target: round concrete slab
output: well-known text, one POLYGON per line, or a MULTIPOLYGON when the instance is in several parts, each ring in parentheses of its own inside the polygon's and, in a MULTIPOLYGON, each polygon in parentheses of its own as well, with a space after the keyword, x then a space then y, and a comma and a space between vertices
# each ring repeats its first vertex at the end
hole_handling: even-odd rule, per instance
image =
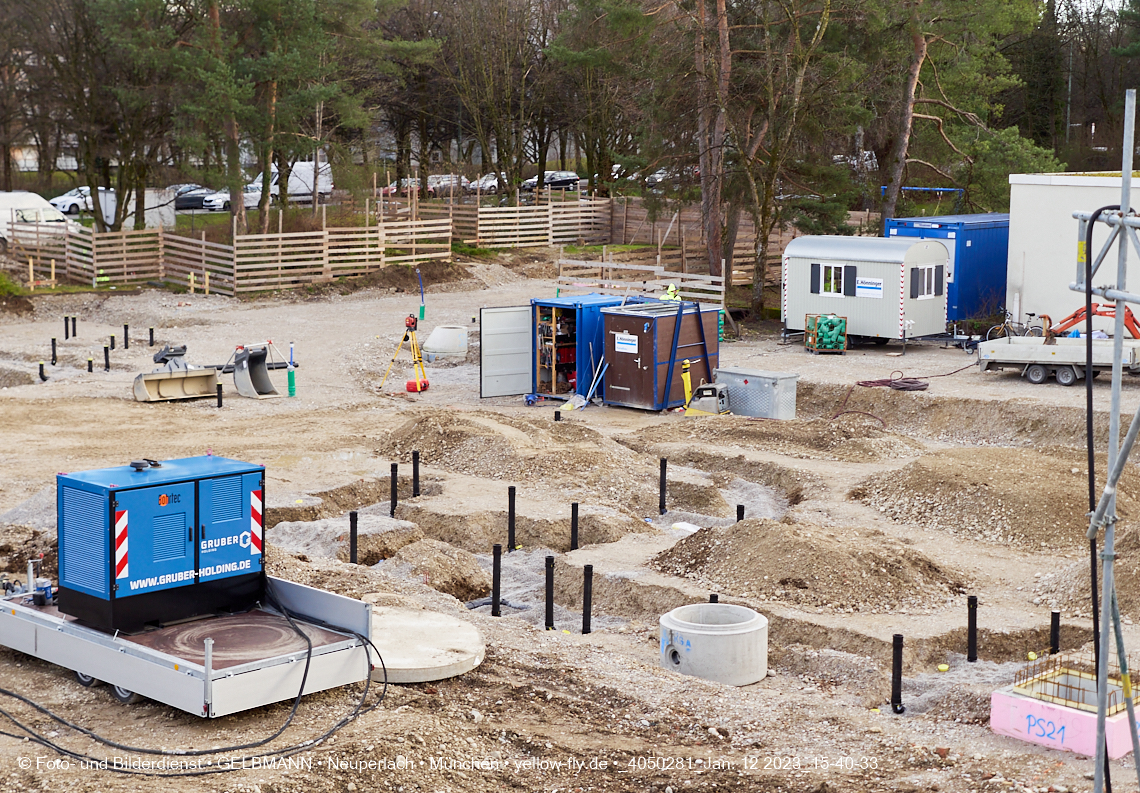
MULTIPOLYGON (((462 674, 476 668, 485 657, 485 644, 477 628, 469 623, 452 616, 419 609, 399 608, 374 605, 372 611, 372 640, 382 656, 389 683, 418 683, 442 680, 462 674)), ((383 682, 385 672, 378 664, 372 675, 374 681, 383 682)))

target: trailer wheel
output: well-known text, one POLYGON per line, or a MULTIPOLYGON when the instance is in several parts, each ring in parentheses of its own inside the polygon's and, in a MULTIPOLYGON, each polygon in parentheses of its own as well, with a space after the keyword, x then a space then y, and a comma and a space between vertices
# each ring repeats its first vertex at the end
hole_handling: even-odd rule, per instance
POLYGON ((1026 371, 1026 379, 1033 384, 1041 384, 1045 382, 1049 375, 1049 371, 1047 367, 1039 364, 1031 364, 1026 371))
POLYGON ((78 683, 85 687, 92 687, 99 683, 97 679, 93 677, 77 671, 75 673, 78 683))
POLYGON ((1075 370, 1070 366, 1063 366, 1056 369, 1055 376, 1058 383, 1064 386, 1072 386, 1077 382, 1078 378, 1075 370))
POLYGON ((116 685, 111 687, 112 696, 121 703, 126 704, 132 704, 138 701, 139 697, 137 694, 122 687, 116 685))

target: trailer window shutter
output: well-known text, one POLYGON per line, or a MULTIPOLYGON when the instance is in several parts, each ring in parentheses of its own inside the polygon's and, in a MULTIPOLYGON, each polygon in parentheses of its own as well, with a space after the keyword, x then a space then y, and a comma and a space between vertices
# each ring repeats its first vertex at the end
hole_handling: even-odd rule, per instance
POLYGON ((820 294, 821 290, 821 265, 818 263, 811 263, 810 290, 812 294, 820 294))
POLYGON ((843 271, 843 294, 846 296, 856 296, 856 284, 857 266, 844 266, 843 271))
POLYGON ((935 295, 940 297, 943 293, 944 273, 944 265, 938 265, 935 269, 935 295))
POLYGON ((916 299, 919 297, 921 272, 919 268, 911 268, 911 274, 910 295, 911 299, 916 299))

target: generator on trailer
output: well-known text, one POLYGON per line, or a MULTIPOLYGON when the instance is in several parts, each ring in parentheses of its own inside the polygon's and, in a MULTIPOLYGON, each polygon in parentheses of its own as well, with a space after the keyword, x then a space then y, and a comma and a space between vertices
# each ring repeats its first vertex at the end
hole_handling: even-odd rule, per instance
POLYGON ((57 476, 59 586, 53 587, 38 580, 0 600, 0 644, 75 671, 83 686, 104 680, 122 702, 141 695, 205 717, 215 717, 295 697, 302 688, 304 694, 365 680, 370 673, 371 606, 360 601, 265 575, 264 467, 226 458, 207 456, 170 461, 140 460, 129 465, 57 476))

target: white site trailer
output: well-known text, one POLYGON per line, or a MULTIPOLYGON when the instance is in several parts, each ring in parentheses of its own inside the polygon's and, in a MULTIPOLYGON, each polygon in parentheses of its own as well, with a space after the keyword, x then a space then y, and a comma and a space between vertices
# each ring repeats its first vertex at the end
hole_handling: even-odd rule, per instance
POLYGON ((798 332, 805 329, 807 315, 832 314, 847 317, 847 336, 863 337, 882 344, 892 339, 902 340, 943 334, 946 329, 947 300, 945 287, 948 250, 939 240, 897 237, 805 236, 792 240, 784 250, 782 316, 786 329, 798 332))

